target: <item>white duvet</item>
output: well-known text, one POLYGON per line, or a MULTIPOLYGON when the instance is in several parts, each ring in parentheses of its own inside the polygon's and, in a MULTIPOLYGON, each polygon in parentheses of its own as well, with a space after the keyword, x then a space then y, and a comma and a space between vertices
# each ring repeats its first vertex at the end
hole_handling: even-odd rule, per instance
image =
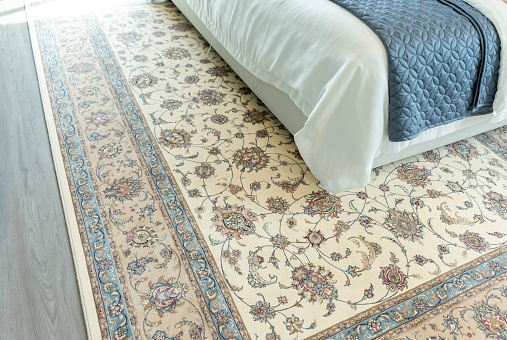
POLYGON ((507 5, 501 0, 466 0, 490 18, 497 30, 502 43, 499 83, 493 107, 493 114, 476 119, 467 119, 427 130, 413 140, 393 143, 387 139, 387 116, 388 92, 386 52, 381 42, 371 29, 347 11, 327 0, 186 0, 195 13, 232 56, 254 75, 289 95, 294 102, 308 118, 303 128, 295 134, 295 141, 304 160, 323 188, 334 193, 363 186, 368 183, 374 159, 379 155, 397 153, 411 145, 428 141, 464 128, 481 119, 494 123, 507 119, 507 5))

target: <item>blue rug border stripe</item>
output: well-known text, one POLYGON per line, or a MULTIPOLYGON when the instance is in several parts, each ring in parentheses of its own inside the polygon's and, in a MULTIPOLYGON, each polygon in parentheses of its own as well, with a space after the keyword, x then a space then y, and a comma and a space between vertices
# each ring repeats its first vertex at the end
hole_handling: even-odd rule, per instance
POLYGON ((77 194, 79 207, 74 203, 74 209, 80 209, 80 213, 83 219, 86 230, 87 241, 91 245, 97 242, 104 242, 107 251, 102 250, 104 255, 101 263, 105 259, 109 260, 112 265, 107 269, 102 270, 98 268, 99 263, 95 256, 96 251, 92 251, 94 261, 93 268, 103 296, 107 297, 102 299, 109 329, 110 337, 113 338, 114 332, 119 330, 117 325, 122 323, 121 315, 127 320, 125 330, 128 336, 133 336, 129 317, 125 310, 117 316, 112 316, 106 311, 117 299, 113 297, 111 293, 105 293, 103 289, 104 282, 100 277, 101 273, 108 272, 109 277, 113 280, 114 285, 121 297, 120 303, 124 303, 124 298, 120 286, 117 273, 114 266, 115 260, 111 250, 103 222, 100 213, 99 207, 91 181, 82 146, 74 124, 73 114, 66 88, 65 81, 58 56, 58 50, 48 21, 36 21, 35 23, 38 28, 40 40, 43 50, 41 54, 44 59, 48 71, 47 79, 53 93, 52 99, 58 123, 58 128, 61 132, 60 137, 64 139, 68 162, 70 166, 66 166, 67 170, 71 172, 73 177, 69 179, 75 188, 75 192, 79 193, 78 188, 82 188, 89 193, 93 193, 89 199, 85 200, 82 195, 77 194), (99 231, 93 235, 88 228, 93 225, 100 225, 99 231), (85 213, 85 203, 92 209, 94 214, 85 213))
POLYGON ((507 150, 504 149, 496 140, 492 138, 486 133, 482 133, 474 137, 478 140, 489 147, 489 148, 493 148, 495 153, 496 154, 501 157, 506 161, 507 161, 507 150))
POLYGON ((365 337, 377 337, 398 327, 414 320, 424 313, 430 312, 433 309, 457 297, 462 294, 481 285, 490 280, 503 274, 507 273, 507 254, 504 252, 482 263, 467 271, 454 275, 449 279, 442 283, 390 308, 383 312, 362 322, 343 330, 326 339, 331 340, 346 339, 343 337, 354 332, 354 329, 361 327, 365 337), (424 298, 437 297, 436 292, 442 289, 447 285, 454 285, 453 282, 456 278, 464 281, 466 287, 462 290, 454 288, 451 295, 448 295, 445 300, 441 300, 430 308, 426 308, 421 314, 414 315, 405 319, 405 321, 396 323, 395 325, 387 328, 382 327, 382 333, 374 333, 367 327, 369 320, 376 320, 381 317, 389 314, 400 308, 410 308, 415 299, 424 298), (502 271, 492 271, 489 267, 490 263, 503 261, 506 265, 502 266, 502 271), (478 271, 486 278, 480 281, 473 278, 478 271), (493 273, 488 277, 483 274, 487 272, 493 273), (472 279, 463 280, 465 276, 470 276, 472 279))

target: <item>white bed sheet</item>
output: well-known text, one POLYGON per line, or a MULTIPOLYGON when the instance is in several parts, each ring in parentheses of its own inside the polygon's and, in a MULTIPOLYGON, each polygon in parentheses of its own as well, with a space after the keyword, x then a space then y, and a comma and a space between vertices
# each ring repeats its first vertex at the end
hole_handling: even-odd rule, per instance
POLYGON ((336 193, 366 185, 370 177, 373 160, 380 155, 399 153, 407 147, 434 139, 465 128, 482 120, 496 123, 507 119, 507 7, 502 0, 466 0, 489 17, 497 29, 502 45, 499 84, 491 115, 466 119, 427 130, 413 140, 393 143, 387 139, 387 106, 388 102, 387 61, 384 47, 374 32, 352 14, 327 0, 185 0, 194 12, 229 53, 253 75, 286 93, 308 118, 303 128, 295 134, 296 143, 303 158, 324 189, 336 193))

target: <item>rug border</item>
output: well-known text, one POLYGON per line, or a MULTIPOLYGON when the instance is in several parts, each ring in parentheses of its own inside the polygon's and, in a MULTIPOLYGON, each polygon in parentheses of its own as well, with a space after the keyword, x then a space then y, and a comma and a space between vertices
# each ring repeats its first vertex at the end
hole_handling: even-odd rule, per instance
POLYGON ((73 257, 74 268, 76 272, 76 277, 79 289, 80 298, 88 339, 102 339, 102 335, 96 310, 94 297, 88 273, 85 256, 82 246, 81 237, 77 220, 74 211, 74 207, 72 203, 72 197, 68 183, 63 157, 61 153, 57 130, 54 119, 52 107, 48 89, 44 86, 46 83, 46 73, 44 69, 41 53, 38 48, 39 44, 36 31, 33 11, 32 0, 24 0, 25 10, 33 56, 36 70, 39 90, 41 98, 45 121, 49 139, 53 163, 57 180, 61 203, 63 210, 71 249, 73 257))

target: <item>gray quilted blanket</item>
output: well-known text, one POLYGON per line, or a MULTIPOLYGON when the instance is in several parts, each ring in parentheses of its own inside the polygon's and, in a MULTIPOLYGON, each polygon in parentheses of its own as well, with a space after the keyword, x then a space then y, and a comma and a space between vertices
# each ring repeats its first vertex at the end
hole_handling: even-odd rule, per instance
POLYGON ((476 9, 461 0, 330 0, 345 8, 369 26, 378 36, 385 46, 388 56, 389 78, 389 139, 396 142, 413 139, 426 129, 458 120, 471 115, 490 113, 496 91, 500 58, 500 40, 492 23, 476 9))

